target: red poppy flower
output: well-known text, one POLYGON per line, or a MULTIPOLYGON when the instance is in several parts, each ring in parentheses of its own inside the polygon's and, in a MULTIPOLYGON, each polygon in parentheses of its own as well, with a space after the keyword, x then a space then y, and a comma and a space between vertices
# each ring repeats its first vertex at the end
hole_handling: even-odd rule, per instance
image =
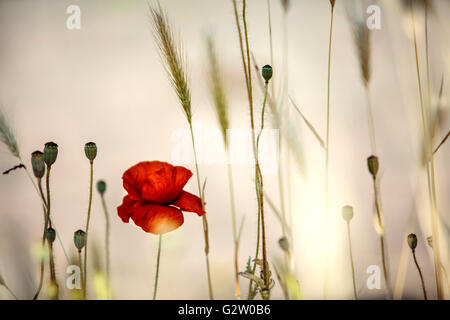
POLYGON ((195 195, 184 191, 183 188, 188 181, 192 176, 192 172, 184 167, 178 166, 174 166, 166 162, 152 161, 148 161, 139 163, 127 170, 123 175, 123 185, 128 193, 123 199, 122 205, 117 208, 119 217, 127 224, 130 218, 145 231, 154 234, 163 234, 175 230, 183 224, 184 220, 182 211, 194 212, 201 216, 206 213, 202 208, 201 199, 195 195))

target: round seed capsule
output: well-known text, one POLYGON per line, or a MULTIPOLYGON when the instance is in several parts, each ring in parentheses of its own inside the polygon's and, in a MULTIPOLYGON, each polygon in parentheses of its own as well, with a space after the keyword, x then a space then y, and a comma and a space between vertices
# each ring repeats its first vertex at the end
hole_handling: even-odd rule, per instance
POLYGON ((44 163, 43 153, 40 151, 34 151, 31 156, 31 160, 33 172, 36 178, 41 178, 44 176, 45 172, 45 161, 44 163))
POLYGON ((57 158, 58 152, 58 146, 56 143, 52 142, 45 143, 43 155, 43 159, 47 166, 49 167, 54 164, 57 158))
POLYGON ((95 143, 93 142, 89 142, 85 144, 85 154, 88 159, 92 162, 96 157, 97 155, 97 147, 95 143))
POLYGON ((417 246, 417 236, 414 234, 412 233, 408 235, 407 240, 409 247, 414 251, 417 246))

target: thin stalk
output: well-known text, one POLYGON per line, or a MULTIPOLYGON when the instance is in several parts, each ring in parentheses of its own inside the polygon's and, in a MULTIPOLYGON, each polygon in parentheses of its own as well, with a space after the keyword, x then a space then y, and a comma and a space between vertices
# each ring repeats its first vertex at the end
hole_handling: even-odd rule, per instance
MULTIPOLYGON (((274 63, 273 44, 272 25, 271 12, 270 0, 267 0, 268 16, 268 26, 269 34, 270 52, 270 56, 271 66, 274 67, 274 63)), ((272 98, 275 99, 275 90, 274 79, 272 79, 271 94, 272 98)))
POLYGON ((89 225, 90 219, 92 202, 93 186, 93 161, 90 161, 90 184, 89 197, 89 201, 87 217, 86 228, 85 238, 84 257, 84 269, 83 267, 84 276, 83 289, 84 299, 88 298, 87 297, 87 265, 88 239, 89 225))
POLYGON ((421 281, 424 297, 425 300, 428 300, 427 296, 426 287, 425 289, 425 284, 422 272, 417 260, 414 248, 412 251, 414 261, 418 271, 421 281))
POLYGON ((325 188, 324 192, 325 200, 325 238, 326 236, 325 245, 326 245, 325 252, 326 258, 325 263, 324 282, 323 295, 326 300, 328 288, 328 275, 329 253, 329 227, 330 223, 329 212, 329 150, 330 124, 330 90, 331 68, 332 42, 333 29, 334 15, 334 5, 332 5, 331 8, 330 26, 329 35, 328 58, 327 81, 327 109, 326 132, 325 161, 325 188))
POLYGON ((350 222, 347 222, 347 231, 349 247, 349 253, 352 271, 352 278, 354 295, 354 299, 357 300, 358 300, 357 291, 356 278, 355 274, 355 270, 353 256, 352 243, 351 239, 350 222))
POLYGON ((161 253, 162 235, 161 233, 159 236, 158 247, 157 260, 156 267, 156 271, 154 285, 154 289, 153 300, 156 300, 157 290, 158 283, 159 277, 160 258, 161 253))
POLYGON ((373 177, 373 182, 374 194, 376 210, 378 224, 381 230, 380 237, 381 256, 382 260, 383 270, 385 281, 385 285, 388 299, 392 299, 392 294, 391 290, 389 277, 387 265, 384 238, 384 224, 380 207, 379 200, 377 181, 376 177, 373 177))
MULTIPOLYGON (((50 179, 51 166, 47 166, 46 175, 46 186, 47 196, 46 200, 47 208, 47 213, 45 218, 44 231, 44 236, 45 238, 46 231, 50 226, 51 228, 51 219, 50 221, 51 212, 50 179)), ((53 283, 56 287, 58 287, 55 270, 55 264, 53 250, 53 244, 49 243, 48 242, 50 253, 49 257, 50 273, 50 277, 53 283)), ((59 297, 57 293, 56 298, 59 297)))
MULTIPOLYGON (((44 268, 45 262, 44 264, 44 259, 41 259, 40 266, 40 271, 38 288, 33 298, 33 301, 37 299, 42 289, 43 284, 44 272, 44 268)), ((46 221, 46 215, 47 217, 46 208, 47 204, 45 198, 42 187, 42 180, 41 178, 37 178, 39 191, 40 196, 43 203, 43 207, 44 221, 46 221)), ((42 249, 43 247, 44 249, 46 236, 45 237, 46 230, 44 225, 44 231, 42 239, 42 249)))
POLYGON ((50 279, 51 285, 54 285, 56 289, 56 294, 50 298, 57 300, 59 299, 59 288, 56 277, 55 264, 54 258, 53 243, 49 242, 48 243, 49 247, 50 265, 50 279))
POLYGON ((110 239, 109 241, 110 235, 110 221, 105 199, 103 194, 101 194, 102 205, 105 217, 105 230, 106 228, 105 235, 105 249, 106 269, 106 273, 108 286, 108 290, 110 290, 110 239))
POLYGON ((237 231, 236 212, 234 194, 233 178, 232 173, 232 168, 230 160, 230 155, 227 147, 227 151, 228 162, 227 167, 229 187, 230 198, 232 225, 232 229, 234 248, 234 256, 235 278, 235 294, 239 299, 241 294, 240 289, 239 276, 238 251, 239 241, 237 231))
MULTIPOLYGON (((208 222, 205 213, 202 217, 204 235, 205 245, 205 254, 207 273, 208 284, 209 296, 212 301, 214 298, 212 284, 209 256, 209 233, 208 222)), ((191 135, 192 144, 194 156, 198 189, 201 200, 202 209, 204 210, 204 199, 200 181, 200 176, 198 162, 193 129, 192 124, 189 120, 189 127, 191 135)))
POLYGON ((3 284, 3 285, 8 292, 15 300, 19 300, 18 298, 9 287, 5 284, 3 284))
POLYGON ((378 154, 377 153, 376 143, 375 134, 375 128, 373 115, 373 111, 370 92, 369 83, 365 83, 366 99, 366 103, 368 119, 368 123, 370 139, 371 153, 374 155, 378 154))
MULTIPOLYGON (((83 269, 81 249, 78 249, 78 263, 80 270, 81 284, 83 285, 84 283, 84 274, 83 269)), ((81 291, 82 289, 82 294, 83 298, 85 297, 84 290, 83 292, 83 287, 82 285, 81 291)))
POLYGON ((434 164, 434 158, 432 154, 431 140, 427 120, 427 114, 425 110, 419 62, 417 40, 415 24, 415 19, 413 1, 410 1, 410 6, 414 45, 415 59, 417 75, 421 114, 422 124, 424 135, 424 140, 426 152, 428 191, 430 204, 431 218, 432 232, 434 251, 433 249, 437 296, 439 300, 443 300, 443 289, 441 281, 441 271, 439 266, 441 265, 440 252, 438 222, 436 199, 434 164))

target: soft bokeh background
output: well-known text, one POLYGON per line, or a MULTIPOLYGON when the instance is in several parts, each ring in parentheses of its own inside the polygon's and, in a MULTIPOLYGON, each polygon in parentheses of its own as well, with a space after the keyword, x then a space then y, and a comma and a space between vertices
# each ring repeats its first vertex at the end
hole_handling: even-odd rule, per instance
MULTIPOLYGON (((145 233, 132 223, 125 224, 117 217, 116 209, 125 193, 121 184, 121 175, 128 167, 142 160, 172 161, 174 150, 180 147, 177 133, 186 129, 186 121, 164 71, 153 40, 147 1, 0 0, 0 98, 18 139, 22 154, 29 164, 28 155, 48 141, 55 141, 60 146, 58 159, 52 171, 52 216, 66 249, 73 255, 72 232, 84 227, 88 202, 89 164, 83 152, 84 142, 95 141, 99 147, 94 179, 105 179, 108 184, 106 198, 112 221, 111 244, 113 297, 120 299, 148 299, 152 295, 158 237, 145 233), (68 30, 66 9, 71 3, 81 7, 81 30, 68 30)), ((420 165, 422 135, 414 58, 408 16, 404 14, 400 0, 371 1, 381 7, 382 28, 372 33, 372 98, 381 170, 381 195, 384 212, 391 274, 394 286, 407 233, 414 232, 420 237, 417 252, 430 296, 436 297, 432 253, 425 240, 431 233, 425 171, 420 165)), ((352 231, 358 285, 361 298, 383 298, 383 290, 368 290, 366 269, 371 265, 380 265, 379 240, 373 226, 373 193, 365 159, 370 153, 364 92, 352 37, 342 2, 338 0, 336 6, 331 86, 330 211, 333 217, 330 281, 330 298, 352 299, 351 277, 345 225, 341 217, 341 207, 350 203, 355 209, 352 231)), ((213 105, 208 92, 205 35, 212 34, 216 42, 229 100, 232 128, 249 128, 249 116, 231 0, 163 0, 162 4, 185 46, 192 83, 194 124, 197 129, 200 148, 220 145, 221 141, 204 138, 217 129, 213 105)), ((288 17, 289 92, 323 137, 325 132, 327 59, 330 10, 328 0, 293 0, 288 17)), ((292 112, 292 119, 300 130, 307 176, 301 176, 292 160, 290 179, 297 275, 305 298, 318 299, 322 297, 322 265, 324 253, 323 202, 324 152, 298 115, 292 112)), ((43 221, 39 198, 22 170, 0 177, 0 271, 13 291, 21 298, 31 299, 37 283, 38 265, 31 249, 39 243, 43 221)), ((199 299, 208 297, 203 250, 202 220, 187 212, 183 227, 164 237, 159 294, 160 299, 199 299)), ((217 298, 233 298, 233 250, 226 164, 211 164, 206 155, 200 166, 202 180, 207 178, 206 196, 210 232, 213 284, 217 298)), ((245 218, 240 254, 241 271, 256 244, 256 203, 252 166, 240 164, 233 167, 239 219, 245 218)), ((444 100, 448 101, 450 2, 433 1, 435 8, 430 27, 432 88, 438 92, 441 76, 445 77, 444 100)), ((266 0, 249 0, 248 7, 250 45, 259 65, 270 63, 266 0)), ((449 225, 449 149, 447 144, 436 155, 437 202, 442 218, 449 225)), ((282 11, 279 1, 271 0, 277 91, 283 77, 278 73, 282 64, 282 11)), ((422 298, 420 282, 409 251, 404 251, 408 267, 403 297, 422 298)), ((281 233, 280 224, 267 208, 268 250, 272 261, 282 255, 277 243, 281 233)), ((99 196, 94 193, 91 244, 103 245, 104 219, 99 196)), ((277 175, 269 172, 265 178, 266 191, 278 207, 279 203, 277 175)), ((61 285, 65 282, 67 264, 60 246, 56 244, 58 276, 61 285)), ((0 169, 5 170, 18 163, 2 146, 0 169)), ((448 115, 437 133, 437 140, 444 136, 449 126, 448 115)), ((255 86, 257 114, 262 103, 262 92, 255 86)), ((449 269, 448 246, 442 246, 443 259, 449 269)), ((424 63, 423 33, 419 32, 420 55, 424 63)), ((283 298, 278 284, 273 291, 273 298, 283 298)), ((186 189, 197 192, 195 182, 192 178, 186 189)), ((419 9, 418 28, 424 27, 419 9)), ((1 287, 0 298, 10 298, 1 287)), ((241 279, 242 288, 247 288, 247 280, 241 279)), ((185 166, 195 169, 191 161, 185 166)))

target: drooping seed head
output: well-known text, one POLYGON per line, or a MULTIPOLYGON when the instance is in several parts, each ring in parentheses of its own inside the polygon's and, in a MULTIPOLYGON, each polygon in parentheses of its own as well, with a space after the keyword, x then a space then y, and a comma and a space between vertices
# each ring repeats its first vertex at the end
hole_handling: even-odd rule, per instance
POLYGON ((79 250, 83 249, 83 248, 85 245, 86 234, 85 233, 83 230, 79 229, 74 234, 74 243, 77 249, 79 250))
POLYGON ((279 245, 283 251, 288 252, 289 252, 290 248, 289 241, 287 238, 287 237, 284 236, 279 239, 279 245))
POLYGON ((31 154, 31 160, 33 172, 35 176, 35 177, 39 179, 43 177, 45 173, 45 164, 43 156, 43 153, 40 151, 36 151, 31 154))
POLYGON ((371 155, 367 160, 368 169, 370 173, 371 173, 373 177, 376 177, 377 174, 379 169, 379 161, 377 156, 371 155))
POLYGON ((354 213, 353 207, 352 207, 348 205, 343 207, 342 212, 343 219, 348 223, 350 222, 353 217, 354 213))
POLYGON ((50 227, 46 231, 46 237, 47 241, 51 244, 55 241, 56 237, 56 233, 55 229, 54 229, 50 227))
POLYGON ((273 70, 271 66, 270 65, 266 65, 262 67, 262 75, 266 83, 271 79, 273 74, 273 70))
POLYGON ((413 250, 415 250, 417 246, 417 236, 414 234, 412 233, 408 235, 407 240, 409 247, 413 250))
POLYGON ((95 143, 93 142, 89 142, 85 144, 85 148, 84 148, 86 156, 91 162, 96 158, 97 154, 97 147, 95 143))
POLYGON ((45 144, 44 148, 43 157, 44 161, 48 167, 51 167, 55 162, 57 158, 58 152, 58 146, 56 143, 52 142, 49 142, 45 144))
POLYGON ((105 193, 106 189, 107 186, 105 181, 103 180, 99 180, 97 183, 97 190, 101 196, 102 195, 105 193))

